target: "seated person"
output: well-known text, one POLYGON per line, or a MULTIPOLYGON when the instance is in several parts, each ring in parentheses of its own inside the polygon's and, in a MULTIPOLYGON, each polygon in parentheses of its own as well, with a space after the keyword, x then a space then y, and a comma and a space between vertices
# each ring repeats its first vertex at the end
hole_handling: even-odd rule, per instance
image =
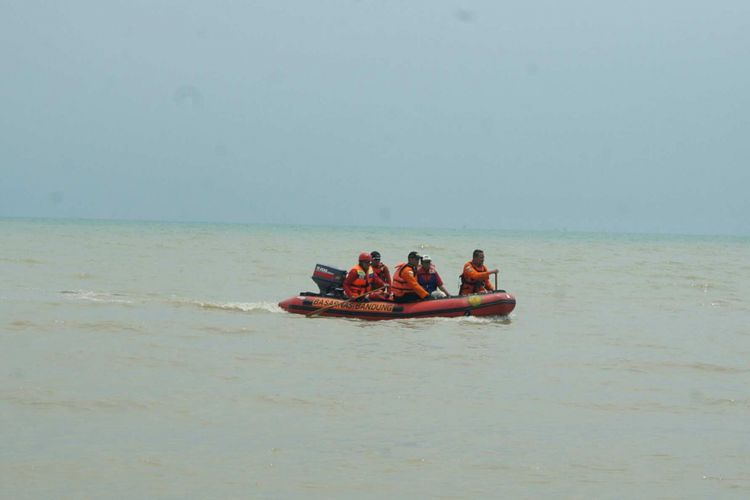
POLYGON ((446 289, 442 280, 434 265, 432 263, 430 256, 424 255, 421 260, 421 264, 416 273, 417 280, 422 287, 435 298, 451 296, 450 294, 446 289))
POLYGON ((401 303, 418 301, 430 298, 430 295, 417 281, 415 273, 421 257, 417 252, 413 251, 408 254, 407 262, 399 264, 395 268, 391 290, 393 294, 394 301, 401 303))
POLYGON ((484 252, 478 249, 473 252, 473 259, 464 265, 463 272, 460 276, 461 284, 459 295, 466 295, 480 293, 486 293, 495 289, 490 282, 489 276, 493 274, 498 275, 499 269, 488 270, 484 264, 484 252))
POLYGON ((376 251, 372 251, 370 255, 372 260, 371 265, 371 272, 377 276, 378 280, 376 282, 374 279, 374 284, 390 285, 392 281, 389 269, 385 264, 381 262, 381 256, 380 252, 376 251))
POLYGON ((355 298, 361 296, 370 290, 368 281, 368 277, 371 259, 370 254, 366 252, 362 252, 359 256, 359 260, 358 264, 351 268, 344 281, 343 286, 344 294, 349 298, 355 298))

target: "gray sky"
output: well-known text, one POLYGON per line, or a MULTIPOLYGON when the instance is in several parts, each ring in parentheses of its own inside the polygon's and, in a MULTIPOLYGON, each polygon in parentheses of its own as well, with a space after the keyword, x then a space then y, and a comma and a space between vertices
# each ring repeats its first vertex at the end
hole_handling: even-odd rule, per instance
POLYGON ((349 1, 53 1, 0 0, 0 215, 203 221, 521 229, 553 229, 750 235, 750 3, 746 1, 439 1, 371 0, 349 1))

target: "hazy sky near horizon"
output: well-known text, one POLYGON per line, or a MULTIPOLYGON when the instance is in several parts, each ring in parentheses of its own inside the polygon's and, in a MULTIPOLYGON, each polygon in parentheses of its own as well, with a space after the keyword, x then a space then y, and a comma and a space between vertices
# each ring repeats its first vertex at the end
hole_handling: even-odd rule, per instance
POLYGON ((195 221, 613 231, 750 235, 750 3, 746 0, 706 1, 397 1, 393 0, 325 1, 69 1, 0 0, 0 216, 102 218, 195 221))

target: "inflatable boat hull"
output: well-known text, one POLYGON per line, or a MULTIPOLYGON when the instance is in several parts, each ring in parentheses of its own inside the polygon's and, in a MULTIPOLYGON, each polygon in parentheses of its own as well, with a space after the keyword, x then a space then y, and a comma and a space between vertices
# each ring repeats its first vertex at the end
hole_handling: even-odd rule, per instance
POLYGON ((374 320, 437 317, 485 316, 506 316, 512 312, 516 304, 515 297, 503 290, 489 293, 437 299, 401 304, 388 301, 348 302, 344 299, 310 293, 305 293, 278 303, 281 308, 291 313, 310 314, 320 309, 328 308, 318 316, 344 317, 374 320))

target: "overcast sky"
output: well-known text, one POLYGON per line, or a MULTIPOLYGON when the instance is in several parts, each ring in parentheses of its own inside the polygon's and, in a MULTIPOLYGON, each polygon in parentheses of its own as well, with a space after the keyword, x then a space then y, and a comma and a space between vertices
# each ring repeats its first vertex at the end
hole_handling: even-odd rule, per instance
POLYGON ((60 1, 0 0, 0 216, 66 217, 198 221, 612 231, 750 235, 750 4, 747 0, 513 1, 360 0, 236 1, 60 1))

